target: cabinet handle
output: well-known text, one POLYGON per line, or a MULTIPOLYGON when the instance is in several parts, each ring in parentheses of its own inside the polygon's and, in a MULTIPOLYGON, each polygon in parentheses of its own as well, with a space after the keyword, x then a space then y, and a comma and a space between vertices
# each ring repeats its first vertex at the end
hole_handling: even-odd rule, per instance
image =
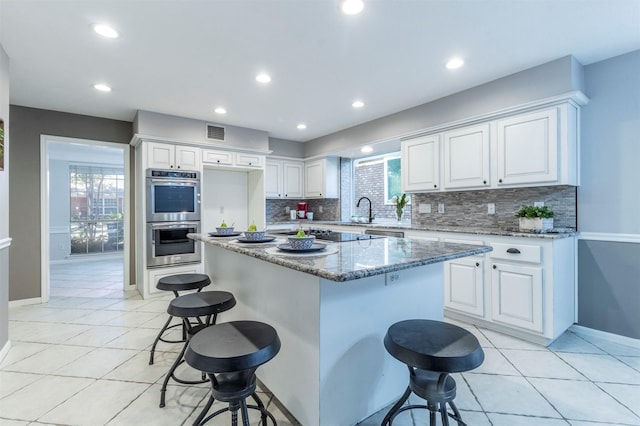
POLYGON ((169 167, 172 169, 175 167, 172 165, 169 167))
POLYGON ((182 168, 180 167, 182 166, 177 166, 178 169, 182 168))
POLYGON ((252 164, 250 161, 249 163, 250 167, 252 164))
POLYGON ((499 183, 502 183, 503 182, 502 179, 499 179, 499 183))
POLYGON ((479 267, 480 266, 479 262, 476 262, 476 267, 479 267))
POLYGON ((483 184, 486 184, 488 182, 485 180, 484 179, 483 184))
POLYGON ((507 248, 507 253, 515 254, 519 254, 521 253, 519 249, 515 248, 509 248, 508 250, 507 248))
POLYGON ((491 266, 494 268, 492 269, 497 269, 497 266, 495 265, 491 266))

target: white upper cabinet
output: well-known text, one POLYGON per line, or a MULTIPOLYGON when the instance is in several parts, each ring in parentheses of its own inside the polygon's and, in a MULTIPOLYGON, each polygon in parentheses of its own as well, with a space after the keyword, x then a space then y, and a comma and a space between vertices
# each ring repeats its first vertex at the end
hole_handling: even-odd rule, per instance
POLYGON ((235 153, 235 166, 242 166, 250 168, 263 168, 265 163, 265 156, 257 154, 245 153, 235 153))
POLYGON ((303 198, 303 181, 304 165, 303 161, 267 159, 265 171, 265 193, 267 198, 303 198))
POLYGON ((305 162, 305 167, 304 186, 305 184, 304 198, 339 198, 339 187, 338 183, 339 177, 339 167, 338 158, 334 157, 328 157, 326 158, 305 162))
POLYGON ((402 142, 402 180, 403 190, 409 192, 492 189, 504 187, 525 187, 555 185, 579 185, 579 105, 586 103, 587 99, 577 92, 569 98, 554 99, 538 103, 535 107, 529 104, 482 117, 476 117, 466 125, 463 121, 443 125, 433 129, 433 133, 417 138, 402 142))
POLYGON ((166 169, 197 170, 201 170, 200 153, 200 148, 162 143, 149 142, 147 152, 147 168, 166 169))
POLYGON ((438 190, 440 186, 440 135, 432 135, 409 140, 403 141, 401 145, 402 166, 401 168, 402 188, 403 192, 424 191, 429 191, 438 190))
POLYGON ((497 157, 498 185, 554 182, 558 181, 558 108, 553 108, 545 110, 497 121, 497 157))
POLYGON ((445 176, 444 185, 445 189, 476 188, 489 187, 490 183, 490 125, 488 124, 466 127, 444 133, 444 170, 445 176))

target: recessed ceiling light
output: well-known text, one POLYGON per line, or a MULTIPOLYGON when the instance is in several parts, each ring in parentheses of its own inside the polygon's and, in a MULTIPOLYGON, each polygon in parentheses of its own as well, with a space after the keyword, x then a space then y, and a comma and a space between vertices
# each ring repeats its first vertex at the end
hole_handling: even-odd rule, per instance
POLYGON ((341 4, 341 8, 343 13, 349 15, 354 15, 359 13, 363 10, 364 4, 362 0, 344 0, 341 4))
POLYGON ((302 123, 301 123, 297 125, 297 129, 302 130, 306 129, 307 128, 306 124, 302 123))
POLYGON ((93 87, 96 89, 96 90, 104 92, 110 92, 112 89, 108 85, 100 83, 96 84, 95 83, 93 87))
POLYGON ((460 58, 456 57, 451 59, 446 63, 446 68, 449 69, 456 69, 461 67, 464 65, 464 61, 460 58))
POLYGON ((373 148, 369 146, 364 146, 359 150, 363 153, 369 153, 373 151, 373 148))
POLYGON ((107 38, 115 38, 119 37, 119 33, 116 30, 109 26, 104 24, 94 24, 93 26, 93 30, 100 35, 107 38))
POLYGON ((260 82, 261 83, 268 83, 271 81, 271 77, 267 74, 265 73, 261 73, 256 76, 256 81, 260 82))
POLYGON ((226 109, 222 107, 217 107, 219 108, 215 108, 214 112, 218 114, 226 114, 227 112, 227 110, 226 109))
POLYGON ((360 101, 361 100, 357 100, 353 102, 352 105, 353 108, 362 108, 364 106, 364 102, 360 101))

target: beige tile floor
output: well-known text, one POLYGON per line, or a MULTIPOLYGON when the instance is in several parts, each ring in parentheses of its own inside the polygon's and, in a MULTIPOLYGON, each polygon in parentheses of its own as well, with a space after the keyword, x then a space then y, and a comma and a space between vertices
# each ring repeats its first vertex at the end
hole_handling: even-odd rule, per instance
MULTIPOLYGON (((160 343, 154 365, 148 365, 148 351, 158 330, 166 319, 165 309, 169 296, 160 300, 142 300, 137 293, 122 291, 122 260, 111 257, 52 265, 51 301, 46 304, 11 308, 9 313, 11 349, 0 365, 0 425, 190 425, 207 399, 207 385, 190 386, 171 384, 168 390, 166 408, 158 408, 159 392, 164 376, 179 346, 160 343)), ((496 332, 458 323, 477 335, 485 351, 485 360, 482 366, 472 372, 454 375, 458 388, 456 401, 468 426, 561 426, 640 425, 640 348, 568 332, 547 348, 529 343, 496 332)), ((259 395, 282 426, 297 424, 264 387, 259 395)), ((397 426, 427 425, 425 410, 412 410, 400 414, 393 423, 397 426)), ((362 421, 360 425, 379 425, 388 408, 362 421)), ((229 425, 230 417, 220 417, 208 424, 229 425)), ((185 365, 181 372, 186 378, 198 374, 185 365)), ((419 399, 412 396, 411 403, 419 403, 419 399)))

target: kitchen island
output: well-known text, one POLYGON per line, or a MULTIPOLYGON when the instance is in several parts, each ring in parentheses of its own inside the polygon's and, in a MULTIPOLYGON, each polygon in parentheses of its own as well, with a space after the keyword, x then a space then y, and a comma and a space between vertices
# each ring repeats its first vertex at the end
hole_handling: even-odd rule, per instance
POLYGON ((363 240, 327 245, 326 251, 315 254, 293 255, 278 252, 276 245, 286 241, 282 237, 270 244, 241 244, 232 237, 222 238, 190 233, 189 237, 203 242, 204 271, 212 278, 211 289, 232 291, 237 301, 236 307, 221 316, 221 321, 248 319, 266 322, 277 329, 283 348, 275 358, 258 369, 258 377, 303 425, 352 425, 390 404, 402 394, 407 384, 406 367, 391 358, 383 348, 383 337, 391 323, 410 318, 443 320, 443 261, 488 252, 490 247, 394 238, 363 240))

